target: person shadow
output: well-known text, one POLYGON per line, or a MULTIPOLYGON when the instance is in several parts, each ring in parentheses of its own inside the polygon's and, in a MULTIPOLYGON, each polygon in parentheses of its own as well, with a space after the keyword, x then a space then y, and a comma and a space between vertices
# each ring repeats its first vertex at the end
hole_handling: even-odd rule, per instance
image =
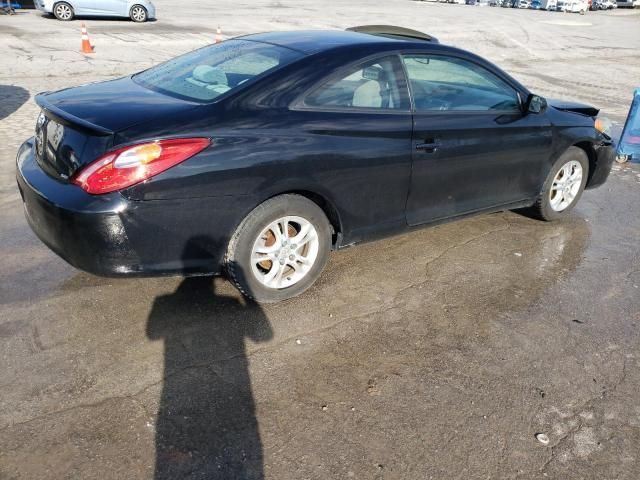
POLYGON ((11 85, 6 85, 0 84, 0 120, 4 119, 19 109, 30 97, 29 91, 22 87, 11 85))
MULTIPOLYGON (((215 280, 210 277, 194 277, 184 279, 173 293, 156 297, 146 324, 148 339, 164 341, 164 378, 157 416, 155 441, 156 451, 155 480, 193 478, 263 480, 263 454, 251 385, 245 341, 264 342, 273 337, 273 331, 265 314, 257 304, 235 297, 215 294, 215 280)), ((198 245, 210 244, 197 239, 186 246, 183 258, 186 263, 198 255, 198 245)))

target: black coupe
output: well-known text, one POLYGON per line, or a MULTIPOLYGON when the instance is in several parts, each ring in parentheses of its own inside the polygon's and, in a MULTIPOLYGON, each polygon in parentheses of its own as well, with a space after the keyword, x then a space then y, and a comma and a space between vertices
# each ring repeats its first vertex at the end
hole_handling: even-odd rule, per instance
POLYGON ((601 185, 608 177, 615 151, 595 108, 577 103, 548 101, 532 93, 504 71, 472 53, 440 44, 434 37, 412 30, 386 26, 364 26, 342 31, 275 32, 243 36, 203 48, 131 76, 38 95, 35 100, 41 108, 34 137, 22 144, 17 156, 17 179, 29 224, 44 243, 75 267, 99 275, 217 274, 226 271, 242 292, 260 302, 273 302, 300 294, 318 278, 332 249, 471 214, 526 207, 544 221, 563 217, 576 204, 583 190, 601 185))

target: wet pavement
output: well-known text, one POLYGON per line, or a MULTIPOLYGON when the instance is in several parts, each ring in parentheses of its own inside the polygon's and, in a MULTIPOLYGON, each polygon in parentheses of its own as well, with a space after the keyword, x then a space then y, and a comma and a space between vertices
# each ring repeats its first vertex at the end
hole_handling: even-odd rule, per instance
MULTIPOLYGON (((20 141, 31 133, 37 111, 29 97, 38 91, 111 75, 111 62, 93 61, 98 74, 81 73, 74 79, 55 77, 45 80, 23 74, 12 77, 13 91, 0 87, 0 136, 0 331, 0 479, 222 478, 257 479, 599 478, 640 479, 640 214, 640 164, 616 165, 607 185, 585 193, 569 219, 544 224, 514 211, 481 216, 334 253, 319 283, 301 297, 276 305, 260 306, 246 302, 224 279, 104 279, 78 272, 48 251, 27 228, 13 179, 13 156, 20 141), (541 432, 550 439, 546 446, 535 437, 541 432)), ((437 13, 483 11, 495 22, 507 15, 540 13, 444 5, 423 6, 437 13)), ((602 107, 620 116, 626 92, 622 90, 602 99, 602 107)), ((555 75, 569 78, 571 66, 586 61, 583 57, 555 75)), ((69 72, 85 70, 87 64, 69 62, 69 72)), ((584 84, 573 98, 595 94, 584 84)), ((605 55, 592 60, 601 67, 611 60, 605 55)), ((495 30, 502 33, 514 24, 504 21, 495 30)), ((530 77, 541 71, 522 63, 530 77)), ((293 9, 304 19, 306 3, 293 9)), ((564 15, 555 18, 585 21, 583 17, 564 15)), ((290 13, 281 3, 270 11, 290 13)), ((537 60, 549 71, 554 61, 537 60)), ((533 26, 526 33, 542 35, 533 26)))

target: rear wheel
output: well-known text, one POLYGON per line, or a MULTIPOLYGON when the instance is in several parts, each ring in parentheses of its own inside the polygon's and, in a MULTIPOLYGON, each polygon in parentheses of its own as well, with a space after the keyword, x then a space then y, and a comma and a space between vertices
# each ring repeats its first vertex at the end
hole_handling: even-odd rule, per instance
POLYGON ((135 22, 140 23, 146 22, 148 18, 147 10, 143 6, 139 5, 133 5, 130 10, 130 19, 135 22))
POLYGON ((270 199, 254 209, 239 225, 229 243, 226 258, 226 266, 230 279, 243 294, 261 303, 271 303, 291 298, 300 294, 312 285, 319 276, 327 261, 331 245, 331 225, 321 208, 313 202, 299 195, 286 194, 270 199))
POLYGON ((68 21, 74 18, 74 13, 73 9, 70 4, 64 2, 60 2, 55 4, 53 11, 54 15, 58 20, 64 21, 68 21))
POLYGON ((587 182, 589 167, 588 157, 584 151, 577 147, 570 147, 556 162, 547 177, 540 195, 532 208, 532 213, 537 217, 547 221, 555 220, 564 216, 574 207, 580 198, 587 182))

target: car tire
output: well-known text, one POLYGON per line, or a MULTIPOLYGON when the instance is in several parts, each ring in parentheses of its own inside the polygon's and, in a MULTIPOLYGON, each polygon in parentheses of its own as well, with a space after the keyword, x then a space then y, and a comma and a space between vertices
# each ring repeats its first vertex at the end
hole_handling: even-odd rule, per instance
POLYGON ((225 260, 228 277, 244 295, 260 303, 273 303, 291 298, 301 294, 317 280, 325 266, 331 249, 332 227, 323 210, 315 203, 303 196, 292 194, 286 194, 269 199, 250 212, 237 228, 229 242, 225 260))
POLYGON ((148 19, 148 13, 145 7, 141 5, 137 4, 131 7, 130 12, 130 19, 137 23, 145 23, 148 19))
POLYGON ((581 148, 572 146, 560 156, 551 169, 545 181, 541 192, 535 203, 531 208, 531 212, 535 217, 547 221, 557 220, 565 216, 572 210, 579 200, 584 190, 589 175, 589 163, 587 155, 581 148))
POLYGON ((74 17, 74 12, 73 8, 69 3, 63 2, 59 2, 54 5, 53 9, 53 13, 56 18, 61 21, 71 21, 74 17))

